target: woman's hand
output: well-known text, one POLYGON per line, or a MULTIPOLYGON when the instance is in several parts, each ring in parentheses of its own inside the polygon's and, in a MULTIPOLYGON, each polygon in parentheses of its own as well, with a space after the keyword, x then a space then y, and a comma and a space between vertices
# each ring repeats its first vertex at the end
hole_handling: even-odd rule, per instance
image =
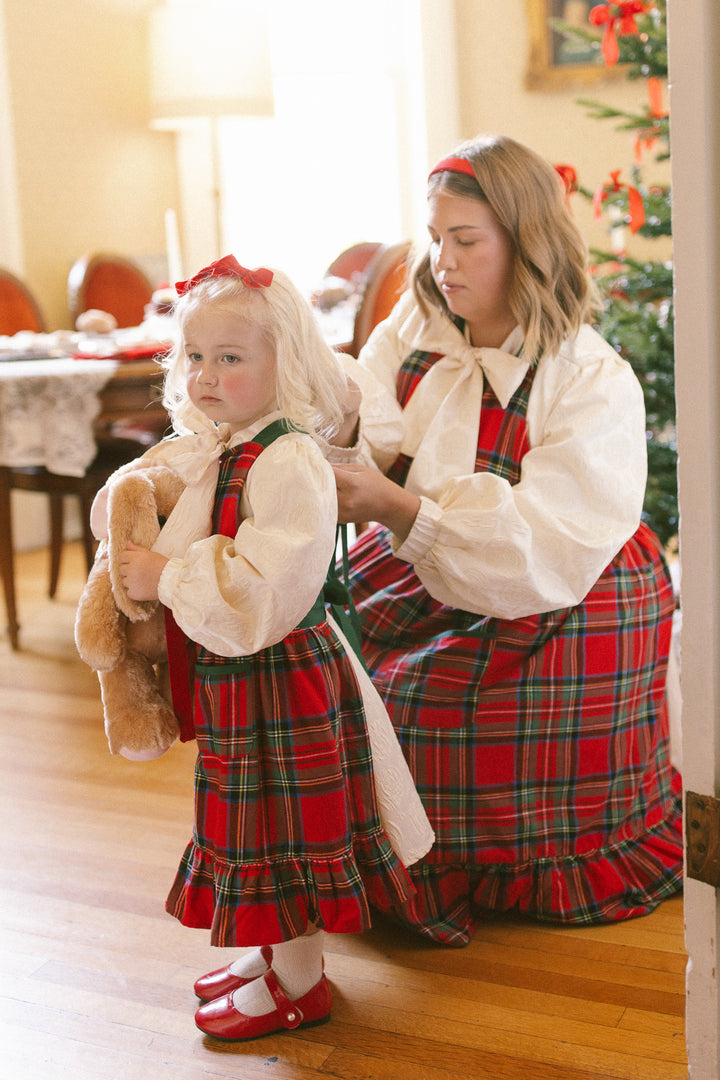
POLYGON ((358 465, 344 464, 333 466, 337 486, 339 521, 343 523, 363 521, 376 521, 388 527, 401 542, 405 540, 411 529, 420 507, 420 498, 396 484, 374 468, 358 465))
POLYGON ((127 548, 119 557, 120 575, 130 599, 138 601, 157 600, 159 579, 168 560, 165 556, 129 542, 127 548))

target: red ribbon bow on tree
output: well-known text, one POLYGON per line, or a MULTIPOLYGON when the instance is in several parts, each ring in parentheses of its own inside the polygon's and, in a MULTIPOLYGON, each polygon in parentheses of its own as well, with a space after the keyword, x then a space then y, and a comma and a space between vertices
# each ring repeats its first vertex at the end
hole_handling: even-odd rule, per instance
POLYGON ((609 194, 618 192, 626 187, 628 193, 629 225, 631 232, 635 233, 643 225, 645 218, 644 203, 640 193, 635 187, 619 182, 620 169, 610 172, 611 182, 608 184, 602 184, 596 189, 593 199, 596 220, 600 218, 602 211, 602 203, 607 200, 609 194))
MULTIPOLYGON (((649 105, 648 118, 652 120, 660 120, 665 118, 670 114, 663 108, 662 91, 662 86, 658 77, 650 77, 648 81, 648 89, 649 105)), ((660 131, 659 125, 655 124, 638 133, 635 142, 635 161, 640 164, 643 151, 652 148, 656 142, 660 131)))
POLYGON ((188 292, 202 280, 227 276, 240 278, 247 287, 256 289, 269 286, 273 279, 273 272, 265 268, 250 270, 242 266, 233 255, 227 255, 204 268, 188 280, 176 283, 175 287, 179 297, 188 292))
POLYGON ((570 208, 569 196, 578 190, 578 183, 577 172, 573 166, 565 164, 556 164, 554 168, 560 179, 564 188, 566 205, 570 208))
POLYGON ((641 0, 621 0, 613 4, 607 2, 598 4, 589 11, 589 22, 595 26, 605 26, 601 46, 606 66, 613 66, 617 63, 619 56, 619 49, 617 39, 617 34, 621 35, 638 34, 638 29, 634 15, 646 13, 652 5, 641 0))

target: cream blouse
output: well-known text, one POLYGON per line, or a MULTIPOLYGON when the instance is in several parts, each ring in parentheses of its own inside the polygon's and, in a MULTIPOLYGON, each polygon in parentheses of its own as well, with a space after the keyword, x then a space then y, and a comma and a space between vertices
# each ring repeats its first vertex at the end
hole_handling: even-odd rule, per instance
MULTIPOLYGON (((579 603, 639 524, 647 475, 645 416, 642 389, 631 367, 588 325, 555 354, 541 357, 529 397, 527 423, 530 449, 523 459, 521 480, 514 486, 494 475, 473 472, 484 379, 488 379, 501 404, 505 407, 527 373, 527 362, 517 356, 523 336, 517 327, 500 349, 473 348, 450 320, 436 311, 425 325, 411 293, 405 295, 389 318, 375 329, 357 362, 347 360, 351 375, 360 374, 364 392, 357 457, 365 461, 369 455, 385 470, 400 450, 415 458, 406 486, 421 496, 421 509, 404 543, 394 542, 395 556, 410 563, 432 597, 451 606, 508 620, 579 603), (399 366, 415 349, 443 354, 421 381, 403 412, 393 399, 399 366), (374 392, 364 395, 370 375, 378 381, 374 392)), ((333 453, 336 462, 351 459, 351 454, 333 453)))
MULTIPOLYGON (((178 546, 182 553, 172 556, 160 576, 159 601, 171 608, 178 625, 193 640, 222 656, 248 655, 280 641, 305 617, 321 591, 335 546, 337 506, 333 473, 313 439, 299 432, 281 435, 260 454, 248 475, 239 506, 243 520, 234 537, 211 535, 178 546)), ((233 436, 226 445, 233 446, 252 438, 279 414, 271 414, 233 436)), ((162 444, 154 450, 163 458, 176 453, 182 438, 162 444), (164 444, 165 454, 158 453, 164 444)), ((192 517, 197 515, 178 504, 179 517, 192 517)), ((208 489, 213 494, 215 474, 208 489)))

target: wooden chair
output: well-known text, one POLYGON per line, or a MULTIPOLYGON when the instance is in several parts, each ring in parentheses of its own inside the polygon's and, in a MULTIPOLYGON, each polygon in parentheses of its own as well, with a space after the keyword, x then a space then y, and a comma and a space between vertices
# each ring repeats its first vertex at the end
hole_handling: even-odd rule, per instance
MULTIPOLYGON (((64 497, 73 496, 80 500, 83 543, 88 572, 94 562, 95 546, 89 522, 90 506, 96 493, 116 468, 139 455, 163 434, 155 425, 146 431, 133 429, 104 432, 98 440, 98 455, 84 476, 77 477, 49 472, 44 466, 0 466, 0 570, 5 596, 10 641, 13 649, 18 649, 18 625, 15 595, 11 491, 22 490, 47 494, 49 499, 50 545, 50 568, 49 595, 53 598, 57 590, 63 545, 64 497)), ((39 331, 45 328, 38 305, 25 285, 7 271, 0 270, 0 333, 15 333, 21 330, 39 331)))
POLYGON ((39 333, 45 331, 45 322, 38 303, 24 283, 10 271, 0 269, 0 334, 12 336, 23 329, 39 333))
POLYGON ((325 277, 338 277, 351 282, 357 277, 363 275, 372 259, 382 245, 378 242, 361 242, 347 248, 338 255, 328 267, 325 273, 325 277))
POLYGON ((375 326, 389 315, 407 285, 408 263, 412 245, 408 240, 393 244, 383 245, 378 249, 366 269, 366 281, 355 318, 353 340, 349 351, 356 358, 375 326))
POLYGON ((68 304, 73 326, 79 314, 89 309, 99 309, 114 315, 119 327, 137 326, 143 321, 145 305, 150 302, 154 287, 141 268, 125 257, 112 254, 99 253, 81 257, 72 266, 68 276, 68 304))

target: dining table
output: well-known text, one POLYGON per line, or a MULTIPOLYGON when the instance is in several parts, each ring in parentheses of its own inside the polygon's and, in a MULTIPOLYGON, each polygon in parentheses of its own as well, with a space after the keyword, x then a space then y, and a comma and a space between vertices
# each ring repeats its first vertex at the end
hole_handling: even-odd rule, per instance
MULTIPOLYGON (((95 460, 99 448, 138 439, 138 453, 170 431, 170 422, 161 400, 163 372, 158 357, 172 345, 172 320, 165 315, 152 315, 142 325, 96 336, 61 330, 51 334, 18 333, 10 337, 0 337, 0 552, 0 573, 3 583, 11 639, 16 646, 17 634, 14 576, 14 553, 11 507, 12 470, 41 468, 59 477, 84 477, 95 460)), ((324 338, 333 347, 341 351, 351 337, 353 311, 344 306, 329 310, 315 310, 324 338)))
POLYGON ((26 485, 17 481, 20 474, 45 471, 74 488, 70 478, 90 476, 100 448, 137 446, 134 457, 160 438, 169 427, 169 419, 161 401, 162 371, 157 358, 170 345, 170 334, 160 322, 151 328, 137 327, 98 337, 61 331, 54 334, 17 334, 0 340, 0 565, 11 642, 16 648, 18 629, 16 611, 11 490, 26 485))

